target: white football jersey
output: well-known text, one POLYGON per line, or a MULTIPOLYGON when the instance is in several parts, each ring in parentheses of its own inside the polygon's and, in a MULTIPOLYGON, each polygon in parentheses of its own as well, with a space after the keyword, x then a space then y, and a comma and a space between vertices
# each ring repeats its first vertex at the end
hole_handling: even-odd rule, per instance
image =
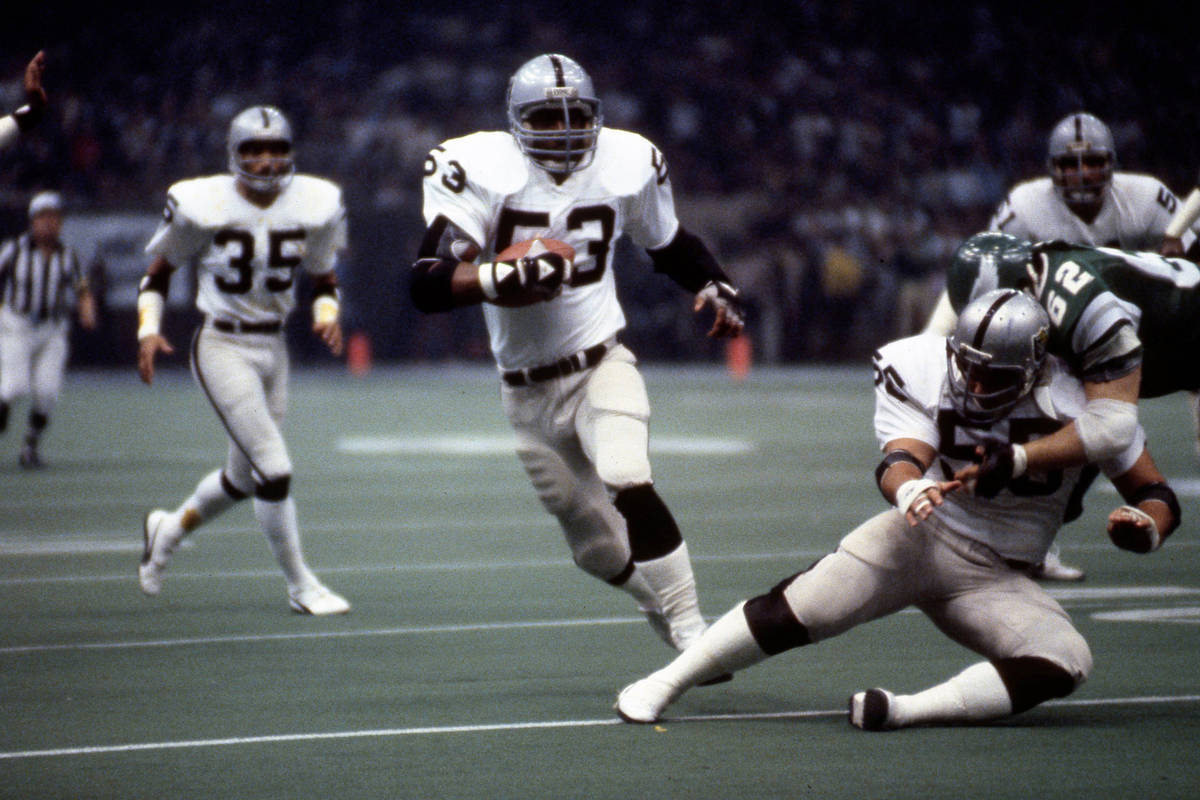
POLYGON ((443 215, 483 248, 482 258, 490 258, 513 243, 540 237, 565 241, 576 250, 572 280, 554 300, 510 309, 485 302, 482 306, 494 356, 501 370, 521 369, 550 363, 609 339, 626 325, 617 297, 612 265, 614 242, 626 232, 636 244, 652 250, 667 245, 679 229, 667 169, 661 153, 645 138, 627 131, 604 128, 599 133, 595 157, 590 166, 569 175, 561 184, 524 155, 510 132, 481 132, 444 142, 430 153, 424 183, 424 215, 427 226, 443 215))
POLYGON ((340 187, 326 179, 296 174, 270 205, 262 209, 239 194, 233 175, 216 175, 180 181, 169 188, 163 221, 146 247, 146 252, 163 257, 175 268, 194 262, 197 269, 197 308, 208 316, 257 323, 283 321, 295 306, 294 277, 298 267, 313 275, 331 272, 338 252, 345 246, 347 237, 346 218, 340 187))
MULTIPOLYGON (((939 481, 952 479, 955 472, 976 461, 974 451, 986 436, 1020 444, 1051 434, 1082 413, 1086 400, 1081 383, 1070 374, 1064 362, 1050 355, 1037 387, 1005 419, 988 426, 971 425, 956 412, 950 396, 946 338, 925 334, 888 343, 874 354, 876 393, 875 430, 880 448, 893 440, 910 437, 927 443, 939 453, 924 477, 939 481)), ((1005 558, 1039 564, 1063 521, 1063 515, 1082 468, 1028 474, 1014 480, 993 499, 977 497, 964 488, 949 493, 934 513, 955 533, 987 545, 1005 558)), ((1139 427, 1133 443, 1125 452, 1100 466, 1107 476, 1116 477, 1131 468, 1145 447, 1144 431, 1139 427)))
MULTIPOLYGON (((1058 240, 1081 245, 1119 247, 1123 249, 1157 251, 1165 231, 1179 204, 1174 194, 1160 181, 1152 176, 1117 172, 1104 194, 1104 202, 1095 220, 1089 225, 1070 210, 1055 189, 1051 177, 1042 177, 1022 183, 1013 188, 997 209, 989 224, 989 230, 1005 232, 1030 242, 1058 240)), ((1196 234, 1188 229, 1182 238, 1185 249, 1191 246, 1196 234)))

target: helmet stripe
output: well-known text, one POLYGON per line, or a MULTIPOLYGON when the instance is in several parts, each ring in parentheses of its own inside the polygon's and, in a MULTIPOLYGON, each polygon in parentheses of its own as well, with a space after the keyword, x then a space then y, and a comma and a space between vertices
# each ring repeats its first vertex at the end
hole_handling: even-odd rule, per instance
POLYGON ((270 118, 267 111, 265 107, 260 107, 260 111, 262 116, 263 127, 269 129, 270 125, 270 118))
POLYGON ((1006 292, 994 302, 985 314, 980 323, 974 339, 973 346, 977 349, 982 349, 983 343, 986 333, 991 321, 996 313, 1016 294, 1016 291, 1011 290, 1006 292))
POLYGON ((1075 137, 1076 141, 1083 141, 1082 126, 1082 115, 1077 114, 1074 119, 1075 131, 1075 137))
POLYGON ((565 77, 563 67, 560 59, 556 56, 551 55, 550 58, 555 74, 556 87, 565 87, 566 85, 565 77))

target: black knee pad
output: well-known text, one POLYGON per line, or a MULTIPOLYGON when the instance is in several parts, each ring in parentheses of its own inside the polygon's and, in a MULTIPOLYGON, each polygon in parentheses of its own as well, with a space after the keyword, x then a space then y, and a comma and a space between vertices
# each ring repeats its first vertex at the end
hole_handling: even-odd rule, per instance
POLYGON ((769 655, 774 655, 789 649, 810 644, 812 640, 808 630, 795 616, 784 597, 784 590, 796 578, 795 574, 776 585, 767 593, 748 600, 742 608, 751 632, 760 648, 769 655))
POLYGON ((1066 669, 1044 658, 1028 656, 1000 659, 992 662, 1000 676, 1010 696, 1013 714, 1022 712, 1051 699, 1065 697, 1072 693, 1076 686, 1076 680, 1066 669))
POLYGON ((235 501, 240 501, 247 498, 248 494, 235 486, 229 479, 223 469, 220 474, 220 484, 224 492, 235 501))
POLYGON ((290 475, 285 475, 280 477, 267 480, 255 485, 255 497, 262 500, 270 502, 280 502, 287 498, 289 493, 290 479, 290 475))
POLYGON ((648 561, 665 556, 676 550, 683 542, 682 536, 672 515, 651 484, 643 484, 619 490, 614 499, 614 505, 626 520, 632 555, 635 561, 648 561))
POLYGON ((32 431, 39 433, 47 427, 48 423, 48 415, 44 413, 35 411, 31 411, 29 415, 29 424, 32 431))

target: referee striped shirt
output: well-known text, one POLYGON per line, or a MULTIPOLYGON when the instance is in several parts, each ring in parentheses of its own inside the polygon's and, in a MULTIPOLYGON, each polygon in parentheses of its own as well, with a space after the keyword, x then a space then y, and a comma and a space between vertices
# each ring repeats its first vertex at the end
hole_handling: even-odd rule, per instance
POLYGON ((75 250, 59 242, 48 255, 35 245, 30 234, 26 233, 7 240, 0 247, 0 303, 15 313, 27 316, 35 322, 64 319, 72 312, 67 292, 81 285, 83 277, 75 250))

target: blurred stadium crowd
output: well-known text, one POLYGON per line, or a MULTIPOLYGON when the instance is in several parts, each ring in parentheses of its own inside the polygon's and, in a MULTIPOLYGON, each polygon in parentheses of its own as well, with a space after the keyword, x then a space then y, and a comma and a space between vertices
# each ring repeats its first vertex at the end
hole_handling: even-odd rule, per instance
MULTIPOLYGON (((1011 183, 1046 173, 1046 138, 1055 120, 1078 108, 1095 112, 1114 129, 1120 169, 1154 173, 1182 195, 1196 176, 1197 76, 1187 63, 1194 48, 1182 26, 1136 27, 1101 4, 884 3, 873 0, 687 4, 650 0, 592 3, 285 3, 215 1, 196 8, 115 2, 105 11, 46 35, 37 9, 23 10, 3 34, 0 101, 7 110, 18 106, 20 67, 38 47, 47 49, 51 120, 0 159, 0 206, 6 235, 20 228, 31 191, 53 187, 66 193, 70 214, 129 211, 157 214, 170 182, 225 169, 225 131, 232 115, 249 103, 274 103, 290 115, 299 135, 298 168, 341 182, 350 208, 351 246, 341 269, 349 327, 368 334, 379 359, 485 357, 486 339, 477 309, 423 318, 409 307, 404 281, 422 232, 420 178, 425 154, 440 140, 479 129, 504 128, 504 86, 514 67, 538 52, 564 52, 593 74, 609 126, 635 129, 656 142, 668 158, 682 219, 709 242, 748 296, 758 361, 861 359, 877 344, 921 326, 950 251, 982 226, 1011 183)), ((680 360, 715 356, 677 288, 624 251, 618 279, 634 348, 645 358, 680 360)), ((132 359, 132 338, 123 334, 79 351, 81 360, 132 359)), ((293 343, 301 355, 311 341, 298 336, 293 343)))

